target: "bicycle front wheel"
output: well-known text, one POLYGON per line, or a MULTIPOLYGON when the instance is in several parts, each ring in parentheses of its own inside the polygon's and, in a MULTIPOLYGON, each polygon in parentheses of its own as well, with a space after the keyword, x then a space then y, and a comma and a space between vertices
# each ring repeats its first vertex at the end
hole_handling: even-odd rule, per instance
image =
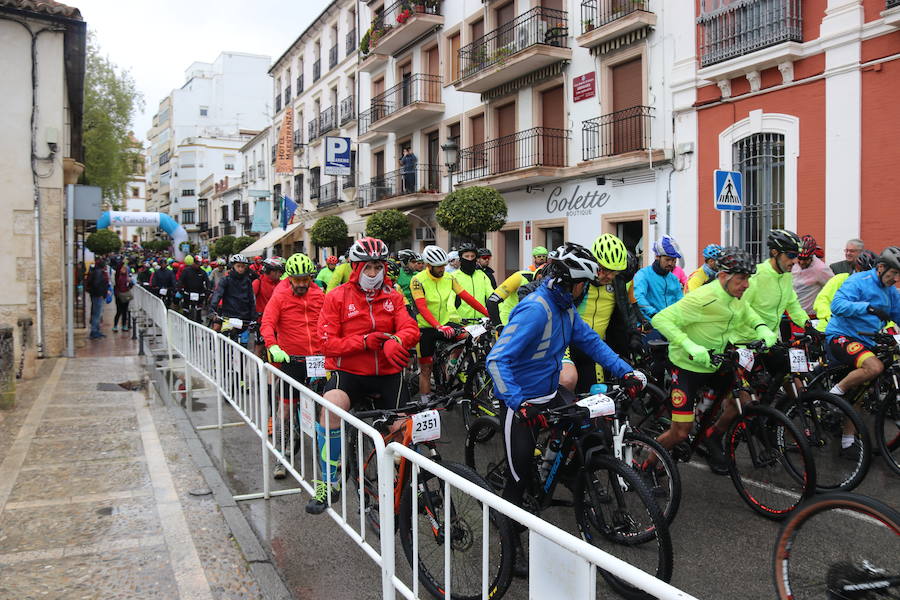
POLYGON ((680 476, 676 463, 668 451, 655 439, 637 430, 630 430, 625 433, 623 443, 623 459, 625 463, 631 465, 640 475, 660 509, 667 523, 671 525, 677 513, 680 503, 682 486, 680 476), (654 466, 647 466, 649 461, 654 466))
MULTIPOLYGON (((586 541, 664 581, 670 581, 673 567, 673 548, 668 526, 658 505, 635 470, 611 456, 594 456, 584 468, 573 490, 576 519, 581 535, 586 541)), ((652 597, 610 573, 601 570, 601 575, 616 592, 630 599, 643 599, 652 597)))
MULTIPOLYGON (((401 543, 408 560, 413 566, 413 498, 415 493, 419 582, 436 598, 443 599, 449 586, 451 598, 461 600, 477 600, 482 598, 482 585, 486 578, 489 597, 502 597, 511 582, 514 550, 513 529, 507 518, 493 510, 488 510, 487 538, 483 537, 485 512, 480 501, 451 486, 449 498, 446 494, 445 482, 422 469, 418 473, 418 480, 415 492, 408 483, 405 487, 400 503, 399 532, 401 543), (451 564, 450 579, 447 583, 445 569, 445 547, 448 540, 450 544, 451 564), (487 573, 483 571, 483 558, 488 560, 487 573), (449 509, 450 516, 448 530, 446 516, 449 509)), ((485 489, 490 489, 485 481, 471 469, 459 463, 441 462, 445 468, 485 489)))
POLYGON ((886 600, 900 598, 900 514, 881 502, 861 495, 840 492, 826 495, 814 501, 803 505, 785 523, 778 536, 773 555, 773 575, 778 597, 783 600, 860 599, 875 598, 886 600))
POLYGON ((498 418, 494 417, 480 417, 473 421, 466 436, 465 457, 466 465, 474 470, 486 480, 492 490, 499 495, 503 492, 506 482, 508 470, 503 428, 498 418))
POLYGON ((889 468, 900 476, 900 395, 893 389, 882 401, 876 416, 875 425, 875 430, 879 449, 889 468))
POLYGON ((794 424, 782 413, 768 406, 755 405, 742 407, 743 413, 731 424, 725 440, 730 476, 740 496, 756 512, 770 519, 779 520, 785 518, 804 500, 815 494, 816 474, 813 456, 805 439, 794 424))

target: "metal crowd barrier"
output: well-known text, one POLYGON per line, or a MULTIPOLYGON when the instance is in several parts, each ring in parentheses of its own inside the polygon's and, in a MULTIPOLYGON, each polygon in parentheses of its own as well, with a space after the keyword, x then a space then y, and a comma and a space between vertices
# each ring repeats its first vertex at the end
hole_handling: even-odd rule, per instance
MULTIPOLYGON (((551 593, 563 597, 592 599, 597 597, 597 569, 605 570, 662 600, 694 600, 692 596, 607 553, 465 479, 431 459, 395 442, 385 445, 381 434, 368 424, 341 409, 228 338, 171 310, 167 312, 161 300, 147 291, 136 287, 134 308, 143 314, 145 327, 157 326, 163 334, 170 357, 170 373, 175 352, 184 360, 185 391, 191 402, 193 373, 207 381, 217 395, 217 425, 199 426, 198 430, 247 424, 261 440, 263 492, 235 496, 236 500, 258 499, 304 491, 314 495, 313 480, 321 479, 314 425, 317 420, 323 420, 327 430, 339 429, 342 449, 341 497, 325 511, 346 534, 381 568, 383 599, 395 600, 398 594, 411 600, 430 597, 419 585, 418 568, 414 566, 408 583, 397 575, 394 500, 395 461, 402 457, 411 462, 414 487, 423 470, 442 481, 448 500, 454 488, 480 503, 482 514, 482 599, 490 599, 496 590, 488 590, 486 576, 489 571, 489 511, 495 511, 527 528, 531 565, 542 564, 542 569, 531 568, 528 581, 529 597, 543 597, 551 593), (271 455, 299 482, 300 488, 272 491, 270 461, 271 455), (347 470, 355 464, 355 472, 361 474, 374 457, 376 471, 365 470, 367 480, 374 481, 374 490, 349 483, 347 470), (223 423, 223 402, 227 402, 241 417, 241 423, 223 423), (377 528, 370 514, 372 501, 365 496, 377 491, 377 506, 392 508, 378 511, 377 528)), ((444 544, 444 597, 452 594, 453 568, 450 544, 444 544)), ((413 557, 418 557, 417 503, 412 502, 413 557)), ((330 460, 329 444, 325 445, 325 459, 330 460)))

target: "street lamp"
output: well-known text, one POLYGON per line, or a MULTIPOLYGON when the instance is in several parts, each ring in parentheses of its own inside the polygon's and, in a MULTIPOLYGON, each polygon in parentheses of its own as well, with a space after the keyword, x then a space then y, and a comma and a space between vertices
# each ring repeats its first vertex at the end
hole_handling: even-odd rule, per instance
POLYGON ((449 138, 446 143, 441 146, 441 148, 444 152, 445 156, 445 165, 448 169, 449 183, 449 191, 453 192, 453 173, 457 170, 459 163, 459 146, 456 138, 449 138))

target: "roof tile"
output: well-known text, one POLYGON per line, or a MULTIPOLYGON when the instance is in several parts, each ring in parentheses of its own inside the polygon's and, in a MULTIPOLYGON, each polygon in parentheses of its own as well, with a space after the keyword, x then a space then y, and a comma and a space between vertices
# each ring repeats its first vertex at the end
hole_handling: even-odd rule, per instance
POLYGON ((39 14, 49 15, 63 17, 70 19, 83 20, 79 9, 65 5, 55 0, 0 0, 0 8, 6 7, 39 14))

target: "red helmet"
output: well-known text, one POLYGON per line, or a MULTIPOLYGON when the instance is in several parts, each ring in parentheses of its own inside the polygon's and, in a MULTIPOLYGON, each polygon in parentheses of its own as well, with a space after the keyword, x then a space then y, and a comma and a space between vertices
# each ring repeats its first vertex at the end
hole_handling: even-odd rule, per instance
POLYGON ((384 261, 389 257, 389 252, 387 246, 382 240, 370 237, 366 237, 358 240, 350 247, 348 259, 352 262, 384 261))
POLYGON ((337 265, 339 261, 338 257, 334 255, 332 255, 326 258, 326 264, 331 265, 337 265))
POLYGON ((814 237, 810 235, 804 235, 801 239, 801 248, 797 258, 806 259, 811 258, 815 253, 817 247, 817 243, 814 237))

